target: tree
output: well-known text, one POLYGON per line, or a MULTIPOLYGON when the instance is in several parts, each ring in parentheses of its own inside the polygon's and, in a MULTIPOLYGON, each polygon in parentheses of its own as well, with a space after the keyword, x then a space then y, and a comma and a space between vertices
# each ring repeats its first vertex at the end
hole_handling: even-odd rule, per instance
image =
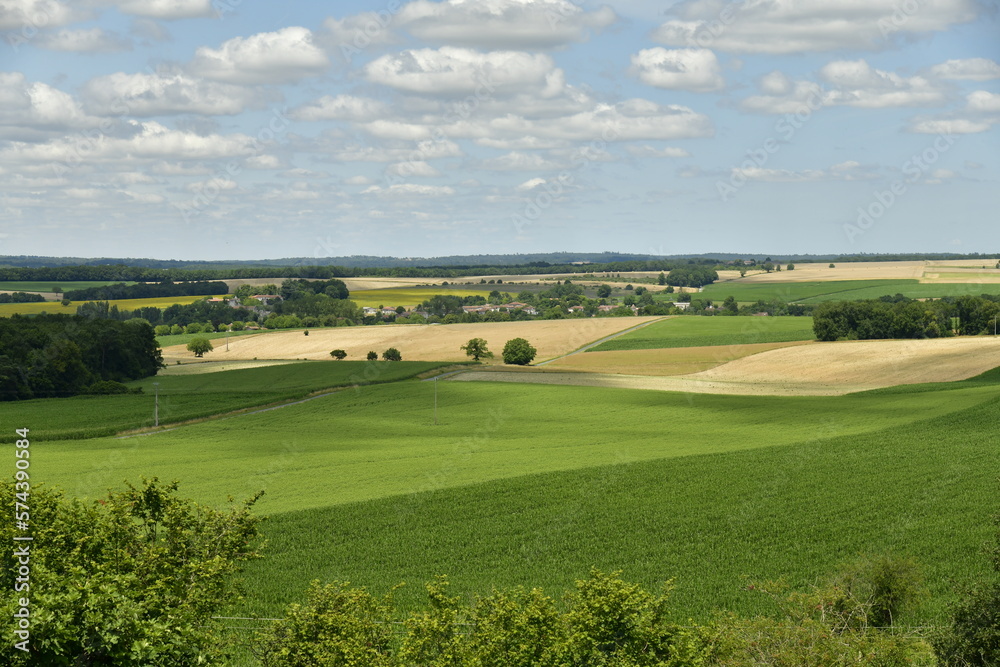
POLYGON ((332 351, 331 350, 330 354, 334 359, 339 360, 343 360, 347 355, 346 351, 342 349, 336 349, 332 351))
POLYGON ((367 354, 366 359, 369 361, 376 361, 378 358, 378 353, 374 351, 369 351, 367 354))
POLYGON ((628 291, 633 290, 633 285, 629 284, 628 283, 624 289, 628 291))
POLYGON ((731 295, 724 300, 723 309, 727 312, 734 314, 738 313, 738 304, 735 298, 731 295))
POLYGON ((666 283, 666 277, 665 273, 661 271, 658 276, 657 279, 657 284, 660 285, 665 285, 666 283))
POLYGON ((835 268, 835 264, 834 263, 830 263, 828 267, 829 268, 835 268))
POLYGON ((382 356, 383 360, 388 361, 401 361, 402 357, 400 352, 397 348, 391 347, 383 352, 382 356))
POLYGON ((204 337, 197 337, 190 341, 187 346, 187 350, 194 353, 196 357, 203 357, 205 353, 212 351, 214 347, 209 339, 204 337))
POLYGON ((468 356, 472 357, 476 361, 478 361, 482 358, 491 358, 495 355, 487 349, 487 340, 480 338, 474 338, 469 340, 465 346, 461 346, 460 349, 464 350, 468 356))
MULTIPOLYGON (((258 519, 249 513, 260 494, 242 503, 220 511, 176 496, 177 483, 162 484, 155 478, 95 500, 83 501, 46 488, 31 488, 31 521, 41 532, 30 545, 30 637, 23 652, 9 639, 0 646, 0 664, 94 667, 101 665, 145 665, 151 667, 223 664, 227 650, 219 638, 217 615, 239 598, 239 588, 233 580, 244 562, 259 557, 254 547, 258 519)), ((19 562, 14 549, 5 549, 0 558, 0 576, 7 591, 13 591, 19 562)), ((1 601, 5 637, 12 638, 20 604, 17 595, 4 595, 1 601)), ((13 508, 16 489, 13 481, 0 481, 0 501, 13 508)), ((0 531, 5 544, 14 544, 15 523, 5 521, 0 531)))
POLYGON ((610 286, 605 284, 601 284, 603 285, 598 286, 596 294, 600 298, 607 298, 611 296, 612 290, 610 286))
POLYGON ((791 271, 795 269, 795 265, 793 263, 789 263, 786 268, 786 270, 791 271))
POLYGON ((766 261, 762 266, 762 268, 766 271, 764 272, 770 273, 773 269, 774 271, 774 266, 771 261, 766 261))
POLYGON ((537 351, 525 338, 515 338, 508 341, 505 345, 502 354, 503 360, 505 364, 520 365, 528 365, 535 357, 537 351))

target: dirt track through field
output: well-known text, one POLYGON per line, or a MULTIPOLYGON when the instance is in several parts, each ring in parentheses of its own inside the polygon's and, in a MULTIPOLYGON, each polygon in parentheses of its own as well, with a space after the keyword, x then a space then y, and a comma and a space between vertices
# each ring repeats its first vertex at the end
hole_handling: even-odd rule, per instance
POLYGON ((963 380, 1000 366, 1000 337, 966 337, 930 340, 819 343, 780 348, 741 358, 702 372, 672 377, 658 377, 588 373, 515 373, 476 371, 456 375, 449 381, 500 381, 630 388, 701 393, 757 395, 837 395, 897 385, 963 380))
MULTIPOLYGON (((407 361, 462 361, 468 359, 460 347, 475 337, 486 339, 490 350, 499 358, 506 341, 518 337, 526 338, 537 350, 536 362, 565 354, 595 340, 648 321, 656 321, 657 317, 624 317, 620 318, 589 318, 516 322, 439 325, 385 325, 310 329, 308 337, 300 330, 230 338, 228 353, 223 341, 216 339, 214 351, 205 355, 205 360, 216 361, 280 359, 330 360, 331 349, 344 349, 352 360, 364 359, 369 350, 379 353, 390 347, 396 347, 407 361)), ((164 348, 163 355, 169 365, 177 360, 190 361, 195 357, 183 344, 164 348)))

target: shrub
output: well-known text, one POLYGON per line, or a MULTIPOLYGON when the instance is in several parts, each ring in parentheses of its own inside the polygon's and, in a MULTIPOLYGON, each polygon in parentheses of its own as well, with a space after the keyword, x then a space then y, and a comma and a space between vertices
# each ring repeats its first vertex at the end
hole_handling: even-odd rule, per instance
POLYGON ((336 349, 332 351, 331 350, 330 354, 334 359, 339 360, 343 360, 347 355, 346 351, 342 349, 336 349))
POLYGON ((502 354, 504 364, 523 365, 528 365, 534 358, 537 351, 526 339, 520 338, 515 338, 508 341, 505 345, 502 354))
POLYGON ((374 351, 369 351, 366 356, 367 361, 376 361, 378 358, 378 353, 374 351))
POLYGON ((202 325, 198 323, 189 323, 185 328, 184 333, 191 334, 202 333, 203 331, 202 325))
POLYGON ((169 335, 171 332, 171 327, 168 325, 157 325, 154 329, 155 335, 160 336, 169 335))
POLYGON ((382 356, 383 360, 388 361, 401 361, 402 357, 400 352, 397 348, 391 347, 383 352, 382 356))
POLYGON ((235 321, 231 323, 230 328, 231 331, 241 331, 245 330, 245 326, 244 322, 240 321, 235 321))
POLYGON ((171 327, 170 331, 171 335, 179 335, 184 333, 184 328, 181 326, 176 324, 171 327))
POLYGON ((86 393, 91 394, 104 395, 123 394, 130 393, 129 387, 121 382, 107 380, 96 382, 89 386, 86 393))

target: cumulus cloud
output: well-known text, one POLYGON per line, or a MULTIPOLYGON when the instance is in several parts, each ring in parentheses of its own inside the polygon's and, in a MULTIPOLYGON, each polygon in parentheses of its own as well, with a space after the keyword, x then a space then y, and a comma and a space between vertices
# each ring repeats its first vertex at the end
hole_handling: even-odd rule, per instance
POLYGON ((672 17, 652 33, 655 40, 670 46, 700 47, 738 53, 760 53, 781 54, 848 49, 876 50, 884 48, 899 36, 945 30, 953 25, 973 21, 981 9, 974 0, 925 0, 909 13, 898 0, 827 0, 823 2, 804 2, 793 0, 759 0, 735 3, 718 0, 686 0, 671 8, 672 17))
POLYGON ((128 74, 120 72, 93 79, 85 84, 81 94, 88 109, 97 114, 126 114, 137 117, 146 117, 186 113, 209 115, 233 115, 258 104, 261 98, 259 91, 249 88, 195 78, 183 73, 144 73, 128 74))
POLYGON ((984 58, 971 58, 969 59, 952 59, 930 68, 930 74, 943 79, 983 81, 1000 78, 1000 63, 984 58))
POLYGON ((392 146, 338 145, 328 147, 321 145, 313 148, 323 152, 328 152, 334 160, 346 162, 398 162, 428 160, 440 158, 459 157, 464 155, 458 144, 450 140, 436 141, 427 140, 419 142, 415 145, 403 147, 392 146))
POLYGON ((564 169, 568 165, 564 162, 548 159, 536 153, 526 153, 514 151, 498 157, 485 160, 480 165, 482 169, 494 171, 552 171, 564 169))
POLYGON ((855 61, 836 61, 829 63, 821 69, 820 74, 823 79, 836 88, 828 94, 827 103, 831 105, 845 105, 868 108, 903 107, 942 104, 945 100, 945 95, 941 87, 920 76, 902 77, 894 73, 873 68, 862 59, 855 61))
POLYGON ((62 26, 86 17, 81 12, 73 8, 66 2, 51 0, 4 0, 0 6, 0 30, 7 31, 36 30, 62 26))
POLYGON ((779 182, 843 181, 852 181, 869 180, 877 178, 877 174, 855 161, 848 161, 831 166, 826 169, 818 169, 792 170, 745 166, 732 169, 732 177, 750 181, 779 182))
POLYGON ((811 81, 792 81, 783 72, 775 71, 760 78, 756 84, 762 94, 748 97, 740 102, 740 109, 756 113, 781 114, 814 111, 826 106, 850 106, 870 109, 943 105, 948 97, 942 84, 922 76, 903 77, 895 73, 873 68, 863 58, 855 61, 831 61, 820 70, 820 78, 827 86, 811 81))
POLYGON ((21 72, 0 72, 0 136, 27 140, 43 137, 49 132, 62 132, 92 127, 100 123, 97 118, 87 115, 71 95, 40 82, 29 82, 21 72))
POLYGON ((678 89, 696 92, 706 92, 720 90, 725 86, 719 63, 714 53, 708 49, 681 49, 669 50, 659 47, 649 49, 644 49, 631 57, 631 74, 647 85, 669 89, 678 89))
POLYGON ((447 186, 437 186, 414 184, 395 184, 386 188, 376 185, 374 185, 362 191, 362 194, 369 194, 376 195, 380 197, 437 197, 450 196, 455 194, 455 190, 447 186))
POLYGON ((692 156, 687 150, 675 147, 667 147, 660 149, 647 145, 630 145, 625 148, 629 154, 638 158, 684 158, 692 156))
POLYGON ((976 91, 967 95, 967 108, 972 111, 1000 113, 1000 94, 986 91, 976 91))
POLYGON ((34 43, 41 47, 49 50, 86 53, 108 53, 129 50, 133 49, 130 41, 114 33, 95 27, 95 28, 75 30, 64 29, 54 33, 45 33, 40 35, 34 43))
POLYGON ((541 96, 552 96, 560 91, 564 83, 561 72, 555 69, 553 60, 548 55, 511 51, 497 51, 485 53, 463 48, 443 47, 439 49, 416 49, 380 57, 365 67, 365 74, 370 81, 412 93, 462 96, 476 94, 486 98, 496 95, 511 95, 528 87, 539 89, 541 96))
POLYGON ((390 164, 386 169, 387 173, 397 176, 406 177, 437 177, 443 175, 440 171, 425 161, 419 160, 390 164))
POLYGON ((216 12, 212 5, 212 0, 118 0, 117 7, 123 13, 137 16, 165 20, 171 20, 215 16, 216 12))
POLYGON ((486 0, 479 2, 464 0, 445 0, 441 2, 416 0, 405 5, 396 18, 399 25, 419 39, 437 43, 491 49, 544 49, 586 40, 592 32, 598 32, 614 23, 618 19, 613 10, 605 6, 590 13, 569 0, 486 0))
POLYGON ((273 32, 260 33, 247 37, 237 37, 223 43, 219 49, 204 47, 198 49, 189 67, 192 73, 209 79, 238 84, 267 84, 288 83, 323 73, 330 66, 325 52, 313 43, 312 34, 307 28, 292 26, 273 32))
POLYGON ((336 120, 362 121, 387 114, 388 107, 382 102, 369 98, 341 94, 336 96, 326 96, 292 110, 289 114, 294 120, 311 121, 336 120))

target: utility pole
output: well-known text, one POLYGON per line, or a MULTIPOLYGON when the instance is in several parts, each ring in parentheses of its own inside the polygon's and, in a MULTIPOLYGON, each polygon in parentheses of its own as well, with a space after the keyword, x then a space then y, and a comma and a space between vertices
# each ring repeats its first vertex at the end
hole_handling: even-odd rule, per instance
POLYGON ((155 393, 154 410, 154 427, 158 427, 158 389, 159 383, 155 382, 151 384, 153 384, 155 393))

